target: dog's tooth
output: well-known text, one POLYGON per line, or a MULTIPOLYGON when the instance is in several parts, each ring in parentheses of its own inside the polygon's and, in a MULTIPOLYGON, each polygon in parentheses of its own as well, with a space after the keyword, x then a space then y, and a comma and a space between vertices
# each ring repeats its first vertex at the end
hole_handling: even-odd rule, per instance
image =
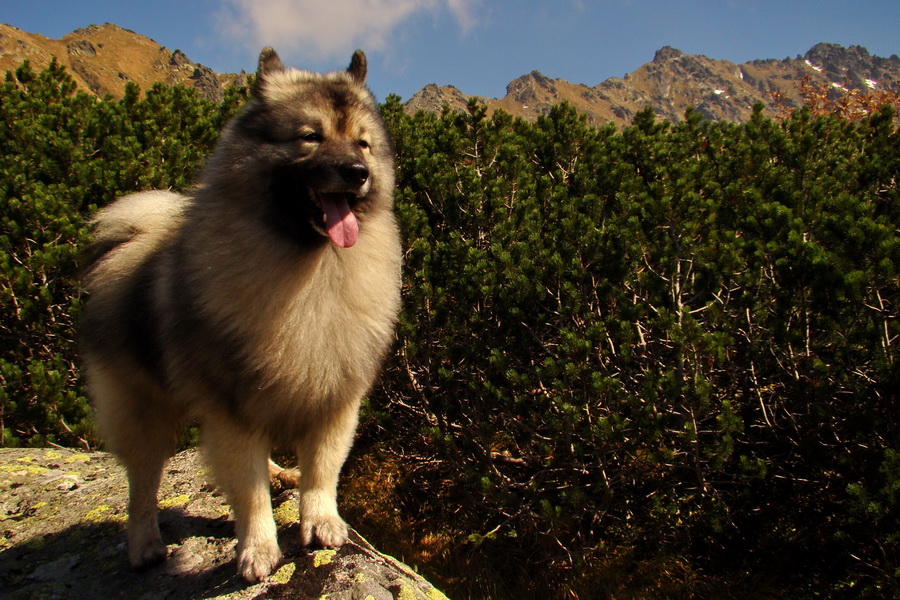
POLYGON ((327 224, 327 222, 328 218, 326 213, 323 213, 322 218, 322 222, 326 224, 327 224))

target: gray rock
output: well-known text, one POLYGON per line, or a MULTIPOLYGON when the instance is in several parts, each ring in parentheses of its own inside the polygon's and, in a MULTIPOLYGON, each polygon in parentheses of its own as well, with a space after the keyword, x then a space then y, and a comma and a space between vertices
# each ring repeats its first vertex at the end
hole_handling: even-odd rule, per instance
POLYGON ((127 518, 127 484, 124 471, 110 454, 56 449, 0 449, 0 598, 13 600, 29 598, 179 600, 202 598, 230 600, 320 598, 326 595, 331 600, 397 599, 440 600, 446 597, 404 564, 378 552, 352 529, 350 541, 338 550, 310 550, 299 545, 299 526, 296 522, 296 490, 286 490, 273 499, 284 558, 280 568, 266 581, 251 586, 236 575, 234 528, 224 496, 216 492, 196 451, 181 453, 169 460, 160 492, 160 527, 170 555, 165 563, 141 573, 131 570, 125 554, 125 526, 127 518))

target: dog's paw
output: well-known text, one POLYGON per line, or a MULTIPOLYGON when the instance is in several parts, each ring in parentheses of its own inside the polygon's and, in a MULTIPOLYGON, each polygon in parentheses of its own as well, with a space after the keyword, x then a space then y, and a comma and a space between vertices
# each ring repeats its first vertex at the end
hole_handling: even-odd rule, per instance
POLYGON ((238 560, 238 572, 249 582, 257 582, 270 575, 282 557, 277 542, 268 541, 246 546, 239 551, 238 560))
POLYGON ((301 540, 304 546, 318 545, 328 548, 338 548, 348 541, 348 528, 345 522, 337 514, 332 515, 320 515, 316 517, 301 519, 301 540))
POLYGON ((158 538, 137 542, 129 543, 128 552, 130 563, 135 570, 145 570, 161 563, 167 558, 167 546, 158 538))

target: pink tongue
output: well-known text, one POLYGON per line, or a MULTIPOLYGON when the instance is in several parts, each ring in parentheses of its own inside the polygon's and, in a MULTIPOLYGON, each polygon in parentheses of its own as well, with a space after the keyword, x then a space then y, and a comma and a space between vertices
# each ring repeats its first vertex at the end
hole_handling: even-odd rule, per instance
POLYGON ((321 194, 321 204, 326 216, 326 228, 329 236, 338 247, 348 248, 354 245, 357 241, 359 230, 358 222, 354 214, 351 210, 344 194, 321 194))

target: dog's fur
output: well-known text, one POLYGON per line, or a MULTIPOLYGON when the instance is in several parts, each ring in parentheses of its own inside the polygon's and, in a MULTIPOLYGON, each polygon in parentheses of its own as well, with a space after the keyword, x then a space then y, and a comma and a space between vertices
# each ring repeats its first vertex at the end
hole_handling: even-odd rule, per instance
POLYGON ((157 494, 164 462, 175 451, 180 423, 195 420, 201 424, 201 438, 215 478, 226 493, 235 513, 239 572, 253 582, 270 574, 280 558, 269 493, 267 461, 272 444, 296 449, 300 470, 300 513, 302 542, 334 547, 347 541, 347 527, 337 512, 336 493, 339 472, 352 443, 360 400, 370 387, 391 341, 398 308, 401 253, 393 209, 394 174, 391 143, 365 82, 366 57, 357 50, 347 71, 322 75, 286 68, 271 48, 262 53, 251 101, 224 131, 192 198, 158 190, 123 197, 98 214, 84 285, 89 294, 81 328, 83 363, 100 433, 127 468, 130 485, 128 555, 135 568, 149 566, 166 558, 157 523, 157 494))

